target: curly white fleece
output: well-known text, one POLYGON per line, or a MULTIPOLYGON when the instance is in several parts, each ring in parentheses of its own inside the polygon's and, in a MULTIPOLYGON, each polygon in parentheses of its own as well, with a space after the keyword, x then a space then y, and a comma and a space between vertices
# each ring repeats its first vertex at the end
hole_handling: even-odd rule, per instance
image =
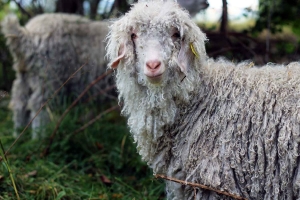
MULTIPOLYGON (((117 67, 116 78, 120 101, 124 102, 122 113, 128 117, 128 123, 142 158, 152 167, 155 173, 162 173, 175 178, 206 185, 251 199, 293 199, 300 198, 299 152, 300 134, 300 65, 297 61, 286 66, 276 65, 269 65, 261 67, 254 67, 251 63, 247 62, 236 64, 223 59, 215 60, 207 59, 204 46, 205 36, 189 17, 187 13, 172 1, 148 0, 134 5, 132 10, 113 24, 108 39, 108 56, 112 62, 117 58, 123 45, 125 46, 126 54, 117 67), (135 48, 135 42, 130 38, 133 32, 147 37, 141 37, 143 47, 147 47, 147 38, 156 39, 163 46, 163 50, 158 49, 163 58, 163 63, 167 65, 166 78, 159 84, 153 84, 148 81, 142 71, 143 64, 140 60, 143 55, 142 48, 135 48), (186 61, 189 65, 184 80, 178 62, 182 49, 188 47, 186 61), (180 32, 181 41, 179 45, 170 40, 170 31, 174 27, 180 32)), ((168 182, 167 187, 168 199, 231 199, 213 192, 198 189, 194 198, 194 189, 190 187, 168 182)))

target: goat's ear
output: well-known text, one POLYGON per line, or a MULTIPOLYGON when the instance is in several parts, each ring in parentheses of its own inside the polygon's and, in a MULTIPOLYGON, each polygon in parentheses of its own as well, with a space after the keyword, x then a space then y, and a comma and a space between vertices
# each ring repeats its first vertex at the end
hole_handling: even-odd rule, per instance
POLYGON ((126 48, 124 44, 121 44, 118 51, 118 57, 111 62, 109 64, 110 68, 115 69, 117 68, 122 58, 123 59, 125 56, 126 48))
POLYGON ((182 39, 181 44, 181 48, 178 54, 178 64, 182 72, 187 76, 188 68, 193 65, 194 58, 196 55, 196 57, 198 56, 197 53, 196 53, 192 43, 190 43, 190 44, 185 41, 185 39, 182 39))

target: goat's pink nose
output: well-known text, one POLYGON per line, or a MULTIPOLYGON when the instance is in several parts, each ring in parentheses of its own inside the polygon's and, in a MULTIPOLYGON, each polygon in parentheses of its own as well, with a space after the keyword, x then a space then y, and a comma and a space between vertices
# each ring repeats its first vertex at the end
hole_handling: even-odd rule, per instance
POLYGON ((152 70, 158 69, 160 67, 161 63, 159 60, 149 60, 151 61, 147 61, 146 64, 147 68, 151 69, 152 70))

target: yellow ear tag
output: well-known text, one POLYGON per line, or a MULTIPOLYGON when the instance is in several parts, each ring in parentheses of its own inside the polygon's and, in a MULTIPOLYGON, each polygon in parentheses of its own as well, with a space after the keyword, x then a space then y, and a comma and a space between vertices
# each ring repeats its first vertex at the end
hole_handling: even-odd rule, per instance
POLYGON ((199 58, 199 56, 196 51, 193 45, 193 43, 190 43, 190 47, 193 53, 196 57, 197 58, 199 58))

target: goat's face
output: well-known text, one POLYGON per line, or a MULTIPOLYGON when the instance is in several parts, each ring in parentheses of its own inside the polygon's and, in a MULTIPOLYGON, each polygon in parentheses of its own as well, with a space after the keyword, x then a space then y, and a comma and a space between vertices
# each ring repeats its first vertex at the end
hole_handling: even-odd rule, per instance
MULTIPOLYGON (((179 52, 180 48, 181 39, 179 31, 175 28, 166 28, 160 29, 153 25, 149 24, 148 26, 141 28, 141 27, 137 30, 133 30, 131 34, 131 39, 134 47, 135 59, 137 64, 136 69, 141 79, 147 81, 151 84, 155 84, 157 85, 161 84, 167 80, 168 76, 167 74, 171 73, 171 69, 177 71, 177 73, 180 73, 177 63, 177 56, 179 52)), ((156 22, 155 25, 159 25, 156 22)))
POLYGON ((136 74, 139 83, 145 85, 163 86, 177 79, 182 79, 189 74, 191 67, 195 66, 195 62, 202 62, 205 57, 205 53, 204 44, 205 36, 189 17, 187 13, 179 7, 177 3, 169 1, 157 1, 139 3, 134 6, 132 10, 119 20, 112 25, 112 30, 108 38, 108 54, 111 60, 110 67, 115 68, 119 67, 126 68, 136 74), (197 53, 202 57, 197 61, 197 53))

